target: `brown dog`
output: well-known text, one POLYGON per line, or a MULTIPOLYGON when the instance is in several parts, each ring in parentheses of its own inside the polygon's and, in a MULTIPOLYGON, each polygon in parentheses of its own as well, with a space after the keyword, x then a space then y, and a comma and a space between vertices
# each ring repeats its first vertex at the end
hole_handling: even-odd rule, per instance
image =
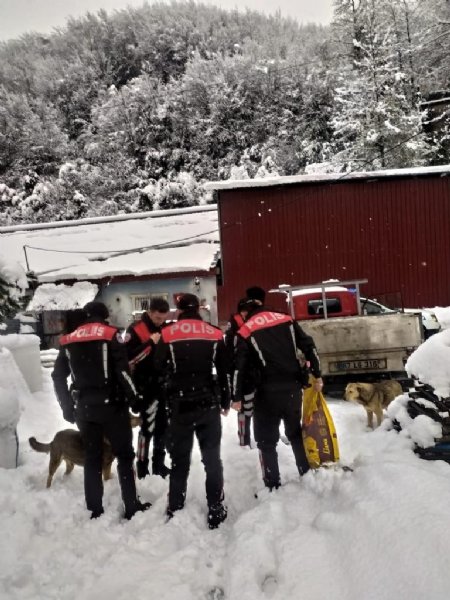
MULTIPOLYGON (((66 429, 56 433, 52 442, 46 444, 38 442, 34 437, 29 438, 30 445, 36 452, 50 453, 49 472, 46 487, 51 487, 53 476, 63 460, 66 462, 66 475, 71 473, 75 465, 84 467, 85 461, 85 450, 80 432, 73 429, 66 429)), ((102 468, 103 478, 105 481, 111 478, 111 469, 114 458, 109 440, 104 439, 102 468)), ((141 419, 131 414, 130 419, 133 428, 141 424, 141 419)))
POLYGON ((344 396, 345 400, 357 403, 363 406, 367 412, 368 426, 374 429, 373 420, 373 413, 377 418, 377 426, 381 424, 383 417, 383 409, 386 408, 395 397, 403 393, 402 388, 399 382, 394 380, 385 380, 375 383, 349 383, 346 387, 344 396))

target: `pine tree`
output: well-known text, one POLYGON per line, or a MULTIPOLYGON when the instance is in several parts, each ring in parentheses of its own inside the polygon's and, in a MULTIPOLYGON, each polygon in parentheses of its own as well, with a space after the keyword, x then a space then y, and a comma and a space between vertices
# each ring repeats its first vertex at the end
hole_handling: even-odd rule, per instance
POLYGON ((353 44, 359 52, 352 54, 352 62, 340 74, 340 83, 336 88, 332 124, 335 136, 333 161, 343 170, 382 169, 427 164, 429 150, 422 127, 422 117, 419 106, 420 98, 416 90, 412 88, 410 76, 398 54, 398 26, 393 23, 392 0, 361 0, 358 11, 358 39, 353 39, 353 44))

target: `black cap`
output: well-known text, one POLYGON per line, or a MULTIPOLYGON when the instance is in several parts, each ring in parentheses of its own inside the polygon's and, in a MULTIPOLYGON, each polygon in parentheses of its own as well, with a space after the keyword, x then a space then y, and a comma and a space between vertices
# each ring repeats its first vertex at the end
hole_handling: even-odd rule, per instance
POLYGON ((246 291, 246 293, 248 301, 257 301, 261 303, 262 304, 264 304, 265 300, 265 296, 266 294, 263 288, 262 288, 258 286, 252 286, 254 287, 249 287, 246 291))
POLYGON ((177 304, 177 307, 179 310, 198 309, 200 305, 198 297, 194 294, 186 293, 179 297, 177 304))
POLYGON ((241 312, 243 310, 248 311, 248 305, 249 299, 247 298, 243 298, 238 302, 237 307, 237 312, 241 312))
POLYGON ((93 301, 88 303, 84 306, 84 310, 88 318, 93 317, 97 317, 102 320, 106 320, 109 316, 109 311, 104 303, 100 302, 93 301))
POLYGON ((69 310, 66 315, 66 323, 64 329, 64 333, 71 333, 80 326, 86 322, 87 315, 84 309, 79 308, 77 309, 69 310))

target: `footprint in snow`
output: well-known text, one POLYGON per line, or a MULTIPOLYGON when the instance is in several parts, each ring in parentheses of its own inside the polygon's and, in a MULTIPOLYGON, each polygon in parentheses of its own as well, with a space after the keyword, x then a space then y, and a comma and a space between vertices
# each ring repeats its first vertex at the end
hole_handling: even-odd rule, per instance
POLYGON ((264 593, 267 598, 270 598, 275 594, 278 584, 276 577, 273 575, 267 575, 263 581, 261 587, 263 593, 264 593))
POLYGON ((206 595, 207 600, 224 600, 225 596, 224 590, 221 587, 215 586, 208 591, 207 596, 206 595))

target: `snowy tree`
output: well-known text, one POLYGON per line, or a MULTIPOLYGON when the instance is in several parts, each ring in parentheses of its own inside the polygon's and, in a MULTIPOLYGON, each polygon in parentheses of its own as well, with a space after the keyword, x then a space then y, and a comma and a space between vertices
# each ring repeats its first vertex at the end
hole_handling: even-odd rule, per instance
POLYGON ((450 112, 449 103, 446 99, 450 98, 450 63, 449 59, 450 37, 450 3, 445 0, 430 0, 426 3, 418 2, 411 16, 411 51, 416 69, 416 81, 421 90, 424 101, 423 108, 427 110, 424 125, 430 142, 433 146, 432 164, 447 164, 450 160, 450 112), (441 109, 435 104, 442 100, 441 109))
POLYGON ((40 173, 50 173, 55 170, 55 166, 68 150, 67 136, 60 130, 58 114, 53 106, 38 99, 34 101, 22 94, 15 94, 0 86, 0 175, 8 174, 8 180, 15 182, 30 170, 40 173))
MULTIPOLYGON (((411 87, 411 77, 400 68, 402 64, 396 51, 398 31, 392 25, 392 4, 386 0, 360 0, 358 16, 359 38, 352 41, 358 49, 357 55, 353 55, 353 62, 340 75, 334 99, 334 113, 331 121, 335 138, 333 146, 334 154, 333 162, 344 170, 384 168, 426 164, 431 150, 427 145, 422 127, 422 116, 419 106, 419 96, 411 87)), ((355 3, 351 2, 352 10, 355 3)))
POLYGON ((416 73, 416 78, 423 96, 427 97, 431 94, 450 89, 450 63, 449 59, 450 39, 450 2, 446 0, 429 0, 425 2, 416 0, 415 5, 410 15, 411 27, 412 52, 416 73))
POLYGON ((311 25, 303 26, 278 14, 269 17, 255 12, 228 11, 191 2, 154 3, 109 14, 104 11, 69 20, 67 26, 49 35, 30 34, 0 45, 0 178, 3 225, 26 220, 68 219, 150 209, 157 206, 183 205, 206 200, 196 187, 203 180, 242 176, 292 175, 323 164, 337 169, 364 168, 449 162, 449 114, 436 115, 421 105, 422 100, 431 101, 450 88, 448 52, 450 5, 444 0, 334 0, 335 16, 332 29, 311 25), (427 138, 420 132, 425 123, 427 138))

